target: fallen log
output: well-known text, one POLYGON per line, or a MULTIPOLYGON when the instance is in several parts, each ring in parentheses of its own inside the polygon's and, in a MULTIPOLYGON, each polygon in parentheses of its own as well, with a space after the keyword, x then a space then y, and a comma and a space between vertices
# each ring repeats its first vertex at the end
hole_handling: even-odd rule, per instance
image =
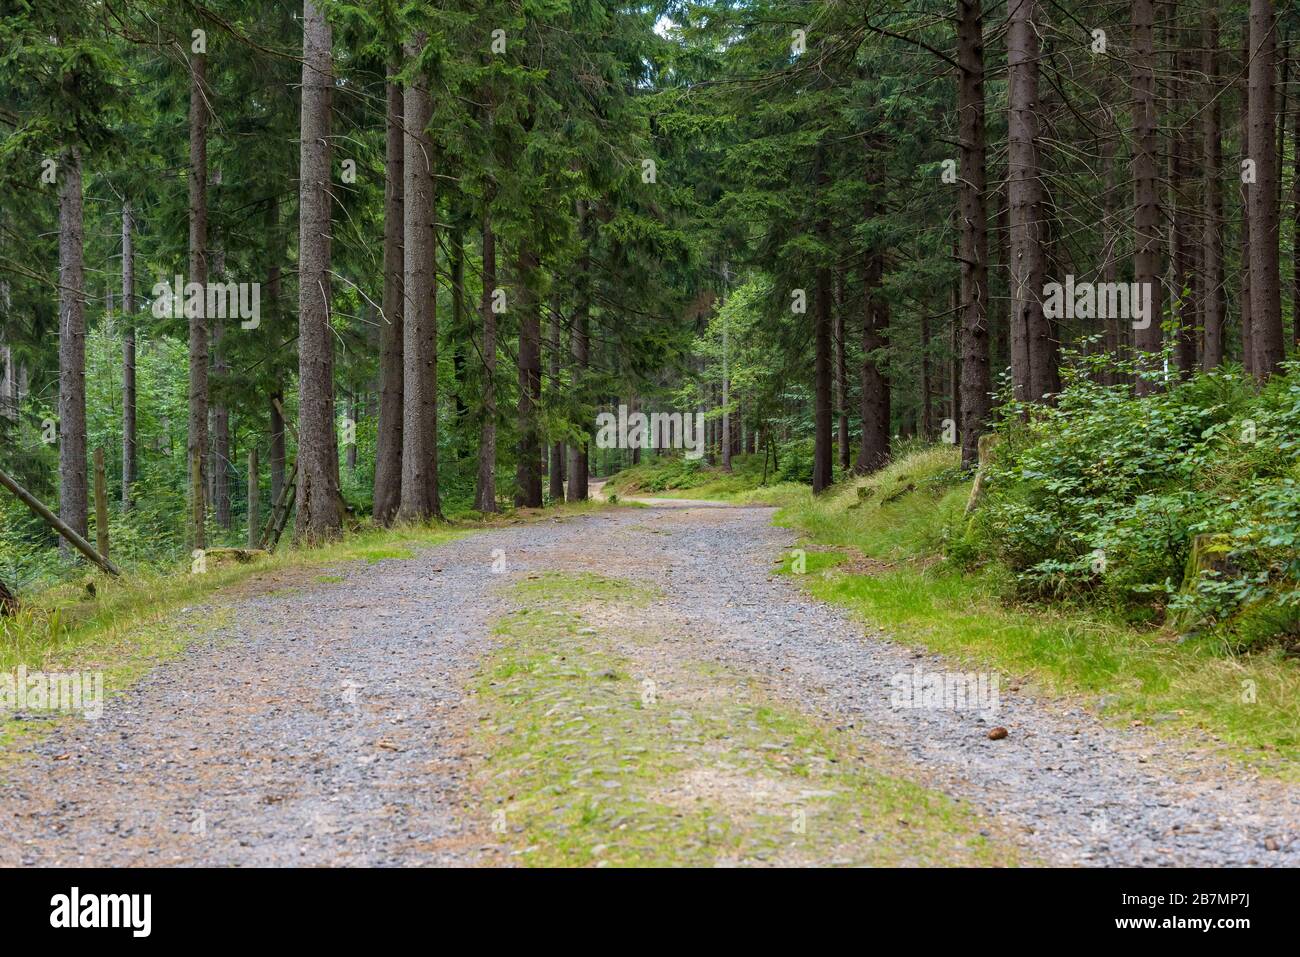
POLYGON ((224 563, 228 561, 238 564, 247 564, 268 556, 268 551, 258 548, 221 547, 206 549, 204 553, 209 566, 224 563))
POLYGON ((91 544, 64 522, 47 507, 21 486, 4 471, 0 469, 0 483, 17 497, 52 528, 66 539, 86 558, 112 576, 120 577, 120 570, 105 557, 99 554, 91 544))

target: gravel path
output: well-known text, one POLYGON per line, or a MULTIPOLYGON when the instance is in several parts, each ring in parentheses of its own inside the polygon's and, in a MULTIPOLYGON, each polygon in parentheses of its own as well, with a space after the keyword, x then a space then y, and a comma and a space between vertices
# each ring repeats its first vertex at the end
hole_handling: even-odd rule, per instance
MULTIPOLYGON (((773 560, 794 536, 770 525, 772 510, 664 501, 649 509, 621 509, 500 528, 399 560, 338 569, 345 580, 239 601, 230 620, 107 706, 102 719, 69 724, 40 739, 28 757, 0 772, 0 865, 484 865, 508 860, 466 782, 474 766, 465 686, 492 643, 490 623, 510 606, 495 585, 544 569, 587 570, 658 585, 664 596, 645 612, 691 623, 691 658, 725 663, 813 715, 888 748, 894 767, 980 808, 1017 832, 1032 855, 1049 863, 1107 865, 1300 865, 1300 789, 1257 780, 1161 741, 1144 729, 1105 729, 1090 714, 1001 689, 1001 707, 991 721, 967 710, 894 710, 889 680, 899 672, 961 670, 882 639, 770 573, 773 560), (992 723, 1011 729, 1004 741, 986 738, 992 723)), ((210 608, 190 610, 201 621, 210 608)))

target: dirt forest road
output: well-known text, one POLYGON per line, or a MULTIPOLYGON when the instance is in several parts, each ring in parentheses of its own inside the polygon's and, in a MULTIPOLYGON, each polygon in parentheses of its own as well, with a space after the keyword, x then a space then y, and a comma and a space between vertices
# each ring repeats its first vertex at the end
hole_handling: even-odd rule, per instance
POLYGON ((189 610, 186 620, 210 622, 185 652, 106 705, 102 719, 63 725, 0 768, 0 865, 485 865, 530 863, 837 864, 1300 865, 1300 792, 1182 750, 1141 728, 1106 728, 1089 712, 1003 688, 997 712, 891 707, 893 675, 966 670, 868 632, 836 609, 813 601, 773 565, 795 536, 771 525, 772 509, 657 503, 500 527, 400 559, 345 566, 287 588, 189 610), (1003 740, 988 739, 994 724, 1010 730, 1003 740))

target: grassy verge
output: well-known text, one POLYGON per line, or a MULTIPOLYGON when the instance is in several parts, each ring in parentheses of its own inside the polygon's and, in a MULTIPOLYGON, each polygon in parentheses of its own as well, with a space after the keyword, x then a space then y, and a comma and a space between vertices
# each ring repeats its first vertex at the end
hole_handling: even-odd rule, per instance
POLYGON ((653 614, 635 614, 655 598, 632 584, 590 575, 547 574, 514 589, 520 608, 499 623, 500 647, 486 664, 478 685, 481 747, 489 755, 477 781, 496 826, 523 863, 538 866, 641 866, 805 863, 955 865, 1016 864, 1016 849, 963 807, 912 782, 882 774, 859 743, 764 697, 761 690, 717 663, 685 661, 678 653, 656 655, 653 614))
MULTIPOLYGON (((775 522, 803 532, 807 552, 802 581, 815 597, 847 607, 867 624, 888 632, 892 637, 1007 673, 1052 695, 1078 696, 1109 719, 1141 722, 1219 748, 1235 759, 1285 779, 1300 779, 1300 663, 1277 646, 1254 653, 1237 653, 1212 640, 1182 640, 1169 629, 1138 628, 1101 608, 1072 605, 1029 605, 1011 601, 1009 574, 994 563, 972 571, 944 560, 948 530, 962 528, 970 485, 956 473, 956 451, 942 447, 912 451, 871 477, 847 479, 816 499, 802 484, 762 488, 750 467, 729 476, 706 470, 694 471, 688 488, 653 493, 667 497, 713 498, 734 503, 767 503, 781 506, 775 522)), ((615 477, 619 485, 631 489, 655 476, 645 470, 615 477)), ((785 556, 783 571, 792 572, 791 556, 785 556)))
MULTIPOLYGON (((608 506, 590 501, 543 510, 521 510, 474 521, 463 520, 448 524, 362 530, 324 547, 308 548, 281 547, 275 554, 247 564, 209 562, 205 573, 196 574, 189 568, 166 571, 137 569, 117 580, 98 573, 33 594, 25 594, 18 615, 0 619, 0 674, 13 673, 22 665, 29 672, 103 672, 105 694, 128 687, 155 664, 181 653, 191 640, 220 625, 225 614, 221 604, 247 594, 271 592, 342 580, 340 576, 321 573, 342 563, 411 559, 417 549, 444 544, 483 528, 535 520, 559 518, 608 506)), ((0 748, 54 722, 16 721, 0 713, 0 748)))
POLYGON ((762 455, 741 455, 734 458, 731 472, 679 457, 657 457, 612 476, 605 486, 605 495, 615 494, 622 498, 642 497, 721 500, 741 504, 778 505, 811 497, 807 484, 790 481, 774 470, 764 471, 762 455))
POLYGON ((1249 655, 1230 655, 1221 645, 1206 641, 1181 641, 1169 630, 1137 629, 1099 609, 1010 604, 1006 574, 994 566, 969 572, 942 561, 946 529, 960 526, 970 485, 954 479, 955 453, 941 448, 910 455, 871 477, 846 483, 825 496, 789 505, 777 515, 777 522, 803 531, 809 544, 804 582, 814 596, 843 605, 896 638, 1022 677, 1055 694, 1082 694, 1108 717, 1152 724, 1173 732, 1186 732, 1268 772, 1286 777, 1300 777, 1300 666, 1277 650, 1249 655))

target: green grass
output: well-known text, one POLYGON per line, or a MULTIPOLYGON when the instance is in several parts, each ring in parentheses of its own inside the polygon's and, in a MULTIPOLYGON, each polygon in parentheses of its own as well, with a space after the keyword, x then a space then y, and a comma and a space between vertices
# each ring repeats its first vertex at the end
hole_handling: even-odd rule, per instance
MULTIPOLYGON (((1154 723, 1163 729, 1189 732, 1202 742, 1219 740, 1235 756, 1282 776, 1295 776, 1300 749, 1300 666, 1277 651, 1233 657, 1211 642, 1181 641, 1167 630, 1139 630, 1100 610, 1010 603, 1007 574, 995 566, 966 571, 941 560, 946 528, 960 527, 970 484, 955 478, 956 451, 939 447, 907 456, 869 478, 847 481, 821 497, 790 505, 777 514, 776 522, 803 531, 809 546, 837 550, 808 553, 804 583, 814 596, 851 608, 861 619, 901 640, 1028 679, 1052 694, 1084 694, 1110 717, 1154 723)), ((792 560, 786 555, 782 568, 789 574, 792 560)))
MULTIPOLYGON (((264 594, 283 594, 315 584, 341 583, 342 575, 314 573, 322 568, 358 561, 369 563, 413 558, 416 550, 452 542, 479 529, 500 524, 577 514, 609 506, 597 502, 565 504, 543 511, 511 512, 448 524, 363 529, 323 547, 296 548, 286 543, 274 554, 246 564, 209 561, 206 573, 192 575, 189 564, 172 570, 133 569, 116 579, 98 572, 23 596, 17 616, 0 619, 0 672, 14 672, 21 665, 32 671, 103 671, 105 694, 129 687, 154 665, 182 653, 190 641, 220 625, 227 613, 223 606, 254 589, 264 594), (94 596, 90 595, 86 583, 94 584, 94 596)), ((0 749, 31 729, 31 722, 16 722, 0 714, 0 749)))
POLYGON ((657 456, 641 464, 622 471, 611 477, 605 487, 606 494, 615 493, 622 497, 642 497, 719 500, 739 504, 780 505, 808 498, 811 494, 807 485, 783 480, 771 469, 764 475, 762 455, 740 455, 733 458, 731 473, 723 471, 720 466, 708 466, 702 460, 692 461, 673 456, 657 456))
POLYGON ((486 810, 522 863, 537 866, 705 866, 719 863, 1006 864, 1019 862, 1016 850, 961 805, 910 781, 883 773, 848 737, 767 698, 747 681, 714 662, 656 658, 653 671, 665 690, 649 695, 640 655, 650 643, 648 636, 606 622, 619 616, 603 612, 646 607, 656 596, 642 586, 593 575, 546 574, 512 589, 519 608, 498 622, 500 645, 478 677, 479 743, 488 755, 477 782, 486 810))
MULTIPOLYGON (((310 570, 362 559, 372 561, 388 557, 413 557, 413 548, 439 545, 467 535, 470 529, 435 526, 362 531, 325 547, 306 549, 284 547, 274 555, 246 564, 209 564, 206 573, 192 574, 188 568, 172 572, 138 571, 117 579, 101 574, 87 575, 80 584, 68 583, 25 597, 17 617, 0 620, 0 672, 12 672, 22 665, 30 671, 103 671, 105 694, 127 688, 155 664, 180 654, 191 640, 218 627, 229 615, 224 603, 250 587, 267 587, 275 581, 275 591, 288 591, 282 583, 304 588, 316 581, 342 581, 340 576, 313 576, 310 570), (92 582, 96 592, 91 598, 84 583, 92 582)), ((30 724, 0 717, 0 745, 11 743, 30 728, 30 724)))

